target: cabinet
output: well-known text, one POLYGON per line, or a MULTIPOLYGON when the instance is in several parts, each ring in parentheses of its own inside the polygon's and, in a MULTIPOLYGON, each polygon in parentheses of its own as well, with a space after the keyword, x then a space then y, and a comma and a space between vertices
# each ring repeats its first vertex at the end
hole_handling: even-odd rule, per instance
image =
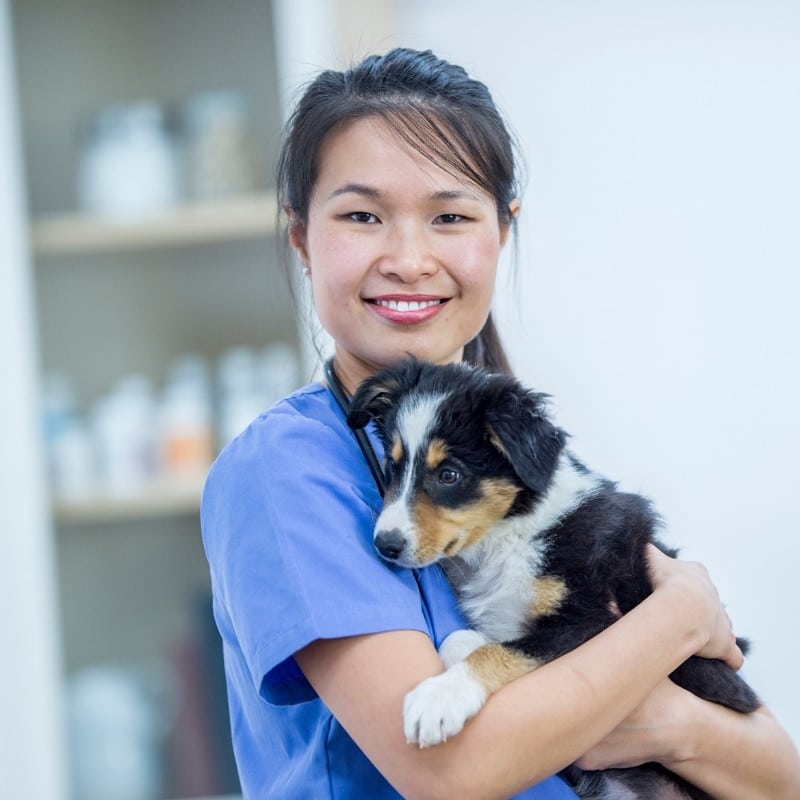
MULTIPOLYGON (((279 341, 300 350, 295 311, 275 247, 276 210, 270 178, 281 124, 270 3, 250 0, 172 0, 158 4, 132 0, 18 0, 11 5, 30 220, 40 360, 44 373, 57 370, 70 378, 78 411, 83 414, 125 374, 141 374, 159 388, 174 361, 188 352, 201 356, 213 368, 232 347, 262 348, 279 341), (78 173, 86 121, 101 107, 145 98, 170 111, 200 91, 234 88, 253 100, 248 117, 257 180, 245 193, 200 201, 186 194, 166 210, 121 223, 81 211, 77 198, 78 173)), ((143 778, 142 798, 227 794, 236 791, 210 611, 207 567, 201 545, 197 513, 202 476, 165 481, 158 472, 134 490, 111 494, 100 487, 69 500, 53 496, 52 514, 56 535, 65 692, 69 695, 82 675, 128 676, 141 690, 141 703, 154 713, 142 769, 150 769, 150 784, 143 778)), ((69 729, 74 772, 86 767, 75 729, 69 729)), ((114 758, 101 747, 94 752, 97 762, 114 758)))

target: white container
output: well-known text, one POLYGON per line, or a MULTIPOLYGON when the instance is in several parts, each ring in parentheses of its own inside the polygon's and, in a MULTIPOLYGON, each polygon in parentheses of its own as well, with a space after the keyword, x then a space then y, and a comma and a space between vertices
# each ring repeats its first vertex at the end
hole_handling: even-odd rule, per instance
POLYGON ((232 440, 248 426, 265 407, 259 387, 257 372, 257 356, 254 350, 243 346, 230 349, 223 354, 218 366, 219 406, 219 446, 223 447, 232 440))
POLYGON ((49 478, 52 491, 59 498, 77 500, 86 498, 94 489, 96 480, 93 447, 90 433, 87 426, 77 413, 72 384, 64 374, 50 371, 44 378, 42 385, 42 411, 44 442, 47 455, 49 478))
POLYGON ((98 113, 88 127, 83 139, 79 169, 79 198, 82 208, 89 213, 125 221, 132 221, 160 213, 176 203, 178 197, 176 160, 173 144, 167 130, 162 111, 154 101, 142 101, 137 103, 111 106, 98 113))
POLYGON ((121 379, 112 392, 99 400, 93 410, 92 429, 97 456, 98 479, 102 489, 113 495, 130 495, 140 490, 154 478, 157 464, 155 449, 156 407, 152 385, 147 377, 140 375, 130 375, 121 379))
POLYGON ((165 476, 179 481, 197 479, 207 472, 213 457, 213 418, 208 368, 202 357, 187 355, 178 360, 172 367, 161 399, 159 411, 159 448, 161 469, 165 476))
POLYGON ((134 671, 116 667, 97 666, 85 669, 70 679, 67 695, 67 705, 73 790, 74 800, 156 800, 163 794, 159 748, 163 725, 154 697, 143 681, 134 671))
POLYGON ((77 418, 71 418, 61 429, 57 437, 50 443, 49 454, 52 486, 55 496, 61 499, 75 501, 84 500, 89 497, 96 487, 97 479, 95 465, 94 449, 90 432, 85 422, 77 418))
POLYGON ((198 93, 186 102, 182 110, 182 120, 186 178, 189 196, 203 200, 224 198, 253 191, 259 183, 256 173, 252 142, 250 114, 245 94, 234 90, 218 90, 198 93))

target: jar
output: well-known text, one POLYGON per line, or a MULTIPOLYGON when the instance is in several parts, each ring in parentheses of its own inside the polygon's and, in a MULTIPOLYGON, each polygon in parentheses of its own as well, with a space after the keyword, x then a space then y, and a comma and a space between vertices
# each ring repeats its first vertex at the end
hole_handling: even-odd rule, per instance
POLYGON ((251 135, 251 121, 247 102, 243 93, 232 90, 220 90, 199 93, 190 98, 183 107, 182 118, 185 178, 188 195, 196 199, 210 200, 233 196, 253 191, 258 184, 251 135))
POLYGON ((87 127, 82 138, 79 171, 79 199, 81 207, 89 213, 126 220, 135 219, 162 212, 176 202, 178 193, 175 153, 162 110, 156 102, 144 100, 136 103, 112 105, 97 113, 87 127))

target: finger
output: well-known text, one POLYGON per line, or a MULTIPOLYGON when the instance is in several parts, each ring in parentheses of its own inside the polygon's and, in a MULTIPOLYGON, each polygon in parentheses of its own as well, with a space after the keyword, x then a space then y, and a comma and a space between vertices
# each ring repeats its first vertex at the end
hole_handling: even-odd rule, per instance
POLYGON ((726 664, 736 671, 740 670, 744 663, 744 654, 736 642, 735 637, 732 631, 731 632, 732 641, 728 656, 724 660, 726 664))
POLYGON ((734 657, 728 661, 730 667, 735 671, 739 671, 743 667, 744 663, 744 656, 741 651, 737 646, 735 649, 734 657))
POLYGON ((651 543, 648 543, 646 547, 646 557, 648 572, 651 580, 655 585, 659 584, 664 575, 665 569, 668 569, 669 557, 651 543))
POLYGON ((729 632, 731 641, 731 652, 730 659, 726 661, 733 669, 738 671, 744 665, 744 654, 738 644, 733 625, 733 621, 726 607, 724 609, 729 628, 729 632))

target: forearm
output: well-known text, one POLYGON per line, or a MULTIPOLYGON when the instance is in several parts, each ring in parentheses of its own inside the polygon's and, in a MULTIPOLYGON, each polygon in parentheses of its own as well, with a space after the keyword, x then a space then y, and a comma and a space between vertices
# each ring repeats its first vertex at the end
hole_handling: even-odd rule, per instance
POLYGON ((404 743, 402 716, 403 696, 423 679, 441 670, 441 664, 427 637, 409 631, 318 642, 296 655, 299 663, 317 691, 366 754, 405 797, 504 798, 563 769, 620 723, 667 674, 705 643, 703 635, 682 620, 693 619, 691 601, 686 601, 680 591, 660 590, 600 635, 554 662, 503 687, 462 731, 445 744, 423 750, 404 743))
POLYGON ((689 715, 685 730, 687 734, 683 743, 676 748, 675 758, 664 761, 666 766, 718 800, 794 800, 800 797, 800 757, 790 737, 767 710, 762 708, 751 714, 743 715, 717 705, 705 702, 691 696, 688 700, 689 715))
POLYGON ((608 629, 576 650, 505 687, 492 698, 467 728, 451 744, 462 747, 462 763, 475 765, 474 774, 462 774, 465 790, 485 783, 486 797, 503 796, 496 789, 516 791, 557 771, 573 761, 620 723, 667 674, 698 649, 701 642, 700 633, 676 624, 676 619, 685 619, 680 610, 681 598, 667 595, 651 597, 608 629), (481 753, 498 735, 499 730, 503 732, 505 752, 489 764, 481 764, 481 753), (519 784, 509 782, 515 774, 519 784))

